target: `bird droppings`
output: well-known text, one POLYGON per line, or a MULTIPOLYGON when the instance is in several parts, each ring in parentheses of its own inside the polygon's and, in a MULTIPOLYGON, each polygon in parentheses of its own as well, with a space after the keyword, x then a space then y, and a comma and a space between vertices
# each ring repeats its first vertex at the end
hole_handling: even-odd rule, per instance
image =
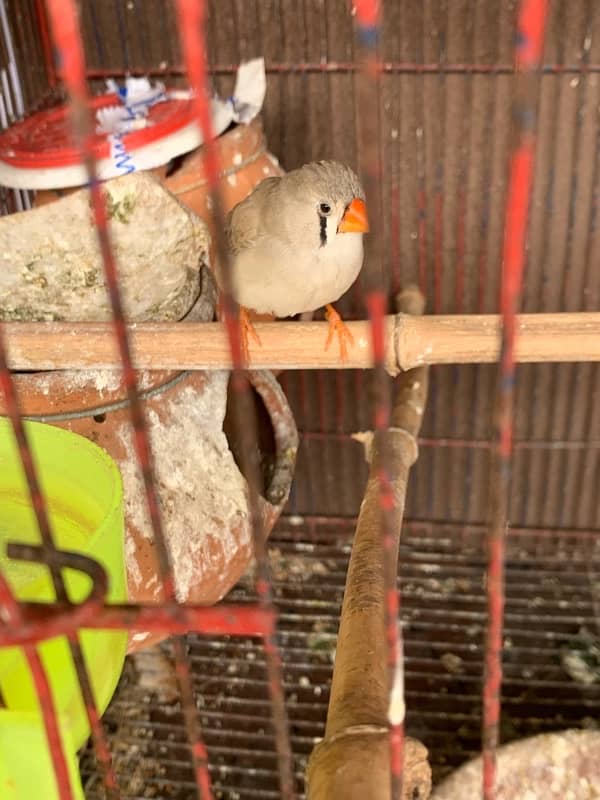
POLYGON ((227 181, 229 185, 233 187, 237 185, 237 176, 234 174, 227 176, 227 181))
MULTIPOLYGON (((169 424, 164 424, 155 411, 148 412, 148 425, 155 465, 155 472, 165 533, 174 566, 177 597, 181 602, 187 599, 191 589, 215 569, 215 564, 228 563, 239 547, 249 543, 248 527, 244 523, 248 513, 245 482, 235 462, 223 430, 228 379, 228 372, 213 372, 207 378, 204 391, 199 393, 189 386, 166 406, 169 424)), ((124 484, 128 522, 147 538, 152 536, 141 476, 137 462, 129 423, 124 423, 118 433, 127 454, 120 464, 124 484)), ((126 554, 128 573, 138 588, 141 580, 133 539, 127 535, 126 554)))
POLYGON ((242 162, 242 155, 240 152, 236 152, 233 157, 232 161, 234 165, 239 166, 242 162))
POLYGON ((55 388, 55 376, 59 374, 64 382, 64 391, 69 392, 89 387, 94 390, 101 398, 107 393, 117 390, 121 383, 121 370, 90 370, 86 371, 74 370, 72 371, 61 371, 60 373, 54 371, 37 373, 31 377, 33 391, 38 391, 47 397, 55 388))
POLYGON ((440 657, 440 661, 448 673, 454 675, 458 675, 464 673, 464 663, 462 658, 455 654, 447 652, 440 657))
POLYGON ((114 199, 109 191, 105 191, 106 205, 107 214, 109 219, 115 219, 124 224, 129 224, 136 205, 136 198, 135 194, 125 194, 121 199, 114 199))
POLYGON ((308 558, 301 556, 296 556, 288 554, 284 555, 278 548, 270 548, 269 553, 269 558, 273 579, 278 582, 297 581, 303 581, 315 576, 323 576, 329 574, 329 570, 325 563, 316 559, 308 558))
POLYGON ((154 647, 131 654, 130 658, 137 674, 136 688, 140 688, 153 695, 162 703, 174 703, 179 699, 179 693, 175 669, 168 654, 160 647, 154 647))
POLYGON ((399 658, 396 663, 393 682, 390 697, 388 709, 388 719, 391 725, 395 726, 400 725, 404 722, 406 710, 405 703, 404 670, 403 658, 399 658))
MULTIPOLYGON (((137 588, 142 584, 142 574, 137 559, 136 545, 134 540, 126 531, 125 542, 125 555, 128 580, 133 582, 137 588)), ((124 485, 126 507, 128 503, 127 498, 127 487, 124 485)), ((123 466, 121 465, 120 469, 125 483, 123 466)), ((156 586, 153 593, 154 595, 158 594, 158 586, 156 586)), ((147 584, 146 589, 150 588, 147 584)), ((141 489, 141 486, 136 488, 141 489)))
MULTIPOLYGON (((30 384, 32 391, 36 391, 46 396, 55 395, 57 391, 56 379, 60 376, 60 393, 69 395, 74 392, 83 391, 92 391, 102 400, 109 394, 116 392, 122 387, 122 370, 107 370, 68 370, 40 372, 30 376, 30 384)), ((152 372, 142 371, 137 373, 137 382, 138 390, 144 391, 152 386, 154 377, 152 372)))
POLYGON ((566 673, 577 683, 587 686, 600 682, 600 640, 586 629, 582 629, 577 637, 571 641, 561 649, 561 664, 566 673))
POLYGON ((374 431, 358 431, 360 432, 351 433, 351 439, 363 445, 364 451, 365 461, 370 464, 371 458, 373 441, 374 435, 374 431))

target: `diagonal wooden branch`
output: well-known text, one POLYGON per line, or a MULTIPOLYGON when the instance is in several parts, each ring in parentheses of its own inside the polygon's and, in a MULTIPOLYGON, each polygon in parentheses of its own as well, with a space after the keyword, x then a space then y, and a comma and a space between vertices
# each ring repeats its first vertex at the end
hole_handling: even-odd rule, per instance
MULTIPOLYGON (((493 363, 499 358, 500 320, 498 315, 415 316, 399 314, 386 317, 386 368, 391 375, 424 364, 493 363)), ((85 369, 119 369, 120 364, 111 323, 5 322, 9 366, 14 370, 85 369)), ((336 344, 324 350, 328 327, 326 322, 278 321, 254 324, 263 346, 250 345, 251 367, 257 369, 307 369, 369 368, 372 364, 369 323, 365 321, 347 322, 355 343, 349 350, 348 362, 342 362, 336 344)), ((146 369, 222 369, 231 367, 229 344, 221 323, 178 322, 174 323, 137 323, 129 326, 135 366, 146 369)), ((518 316, 516 358, 518 362, 567 362, 600 361, 600 312, 530 314, 518 316)))
MULTIPOLYGON (((390 428, 375 435, 369 449, 370 473, 357 525, 347 577, 339 631, 325 738, 312 752, 307 774, 309 800, 363 800, 390 800, 390 766, 388 732, 388 719, 403 717, 403 705, 402 675, 394 682, 393 709, 390 703, 390 687, 384 618, 385 588, 385 556, 381 533, 381 510, 377 474, 385 451, 386 467, 392 485, 395 502, 391 512, 395 535, 393 564, 396 565, 409 471, 418 454, 416 438, 420 429, 428 389, 428 367, 418 367, 400 375, 397 380, 396 393, 390 428)), ((416 740, 406 739, 404 751, 403 799, 408 800, 427 800, 432 784, 426 749, 416 740)), ((423 298, 415 291, 404 294, 404 308, 422 314, 423 298)))

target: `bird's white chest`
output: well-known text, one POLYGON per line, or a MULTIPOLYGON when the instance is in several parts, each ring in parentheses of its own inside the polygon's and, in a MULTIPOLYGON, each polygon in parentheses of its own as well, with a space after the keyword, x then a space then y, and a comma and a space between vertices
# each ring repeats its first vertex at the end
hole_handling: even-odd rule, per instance
POLYGON ((361 234, 344 233, 336 235, 334 239, 318 249, 298 247, 291 248, 282 243, 271 241, 268 246, 263 245, 240 253, 233 264, 234 294, 239 304, 262 313, 272 313, 279 317, 284 317, 315 310, 335 301, 354 283, 361 269, 363 260, 363 243, 361 234))

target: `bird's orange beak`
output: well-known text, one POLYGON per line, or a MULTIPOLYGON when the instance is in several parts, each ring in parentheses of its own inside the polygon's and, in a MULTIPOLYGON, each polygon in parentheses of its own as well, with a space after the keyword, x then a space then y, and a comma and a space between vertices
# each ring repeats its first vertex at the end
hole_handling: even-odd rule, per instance
POLYGON ((339 233, 349 232, 360 233, 366 233, 370 230, 366 211, 366 205, 364 201, 358 198, 354 198, 346 210, 339 224, 337 231, 339 233))

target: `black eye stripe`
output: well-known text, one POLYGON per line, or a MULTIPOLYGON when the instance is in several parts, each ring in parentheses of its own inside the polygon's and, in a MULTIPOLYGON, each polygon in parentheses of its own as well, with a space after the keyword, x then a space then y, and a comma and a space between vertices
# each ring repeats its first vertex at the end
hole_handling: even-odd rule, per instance
POLYGON ((321 216, 319 219, 320 225, 320 246, 322 247, 326 245, 327 241, 327 229, 326 231, 327 222, 326 217, 321 216))

